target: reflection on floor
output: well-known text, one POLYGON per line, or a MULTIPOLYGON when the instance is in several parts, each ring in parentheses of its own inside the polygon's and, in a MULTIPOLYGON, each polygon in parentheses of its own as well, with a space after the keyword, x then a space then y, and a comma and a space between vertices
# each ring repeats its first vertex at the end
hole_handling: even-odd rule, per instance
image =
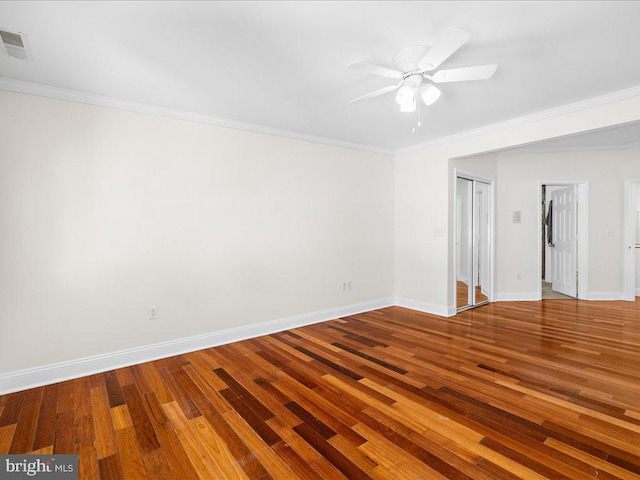
MULTIPOLYGON (((456 304, 456 308, 460 308, 466 306, 470 304, 468 296, 469 292, 469 288, 467 284, 461 281, 457 281, 456 304)), ((476 303, 480 303, 488 300, 488 296, 481 292, 481 286, 476 286, 475 291, 476 299, 476 303)))
POLYGON ((568 296, 557 292, 552 289, 552 283, 544 282, 543 280, 542 285, 542 299, 575 299, 574 297, 568 296))

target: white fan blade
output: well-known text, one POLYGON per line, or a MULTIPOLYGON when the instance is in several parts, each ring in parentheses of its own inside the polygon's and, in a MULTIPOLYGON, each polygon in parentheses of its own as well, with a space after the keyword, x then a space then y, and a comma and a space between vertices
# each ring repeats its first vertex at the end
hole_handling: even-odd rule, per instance
POLYGON ((391 78, 395 78, 399 79, 403 76, 402 72, 384 67, 363 62, 355 62, 347 66, 348 68, 365 72, 371 74, 391 78))
POLYGON ((349 101, 348 103, 353 103, 376 97, 390 92, 395 90, 401 86, 402 82, 401 82, 396 85, 391 85, 374 91, 362 96, 349 101))
POLYGON ((426 54, 418 64, 418 68, 424 71, 431 71, 437 68, 443 62, 463 45, 470 38, 470 34, 465 31, 453 28, 449 28, 438 41, 426 54))
POLYGON ((497 64, 488 64, 490 65, 485 65, 444 70, 441 70, 434 74, 432 78, 434 83, 445 83, 462 81, 483 80, 491 78, 497 69, 497 64))

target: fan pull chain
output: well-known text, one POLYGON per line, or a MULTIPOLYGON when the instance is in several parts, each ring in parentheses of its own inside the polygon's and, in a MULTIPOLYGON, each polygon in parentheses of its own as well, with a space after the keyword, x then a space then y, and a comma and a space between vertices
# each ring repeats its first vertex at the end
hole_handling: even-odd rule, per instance
POLYGON ((417 107, 414 111, 414 119, 415 125, 412 129, 412 133, 415 133, 416 129, 416 127, 420 127, 421 125, 421 104, 422 102, 420 101, 418 95, 414 96, 417 106, 417 107))

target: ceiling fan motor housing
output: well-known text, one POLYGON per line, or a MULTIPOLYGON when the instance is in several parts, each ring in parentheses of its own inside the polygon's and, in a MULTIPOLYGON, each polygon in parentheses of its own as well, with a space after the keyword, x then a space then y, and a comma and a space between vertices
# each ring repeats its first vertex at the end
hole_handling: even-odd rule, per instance
POLYGON ((423 80, 423 77, 421 73, 414 73, 405 77, 404 84, 412 88, 415 88, 421 84, 423 80))

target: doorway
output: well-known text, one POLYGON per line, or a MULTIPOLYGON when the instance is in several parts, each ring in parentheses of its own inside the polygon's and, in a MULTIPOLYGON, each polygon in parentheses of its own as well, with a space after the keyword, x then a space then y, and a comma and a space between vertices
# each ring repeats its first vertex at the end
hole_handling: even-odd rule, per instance
POLYGON ((456 250, 455 254, 456 270, 456 311, 460 311, 487 303, 491 300, 492 281, 491 276, 491 255, 492 195, 490 183, 470 177, 456 175, 456 250))
POLYGON ((640 296, 640 179, 625 180, 624 224, 625 233, 624 248, 624 289, 623 298, 627 301, 635 301, 637 296, 640 296))
POLYGON ((574 182, 558 183, 541 183, 540 196, 540 219, 539 228, 540 250, 540 299, 586 299, 588 294, 587 273, 587 194, 587 184, 574 182))

